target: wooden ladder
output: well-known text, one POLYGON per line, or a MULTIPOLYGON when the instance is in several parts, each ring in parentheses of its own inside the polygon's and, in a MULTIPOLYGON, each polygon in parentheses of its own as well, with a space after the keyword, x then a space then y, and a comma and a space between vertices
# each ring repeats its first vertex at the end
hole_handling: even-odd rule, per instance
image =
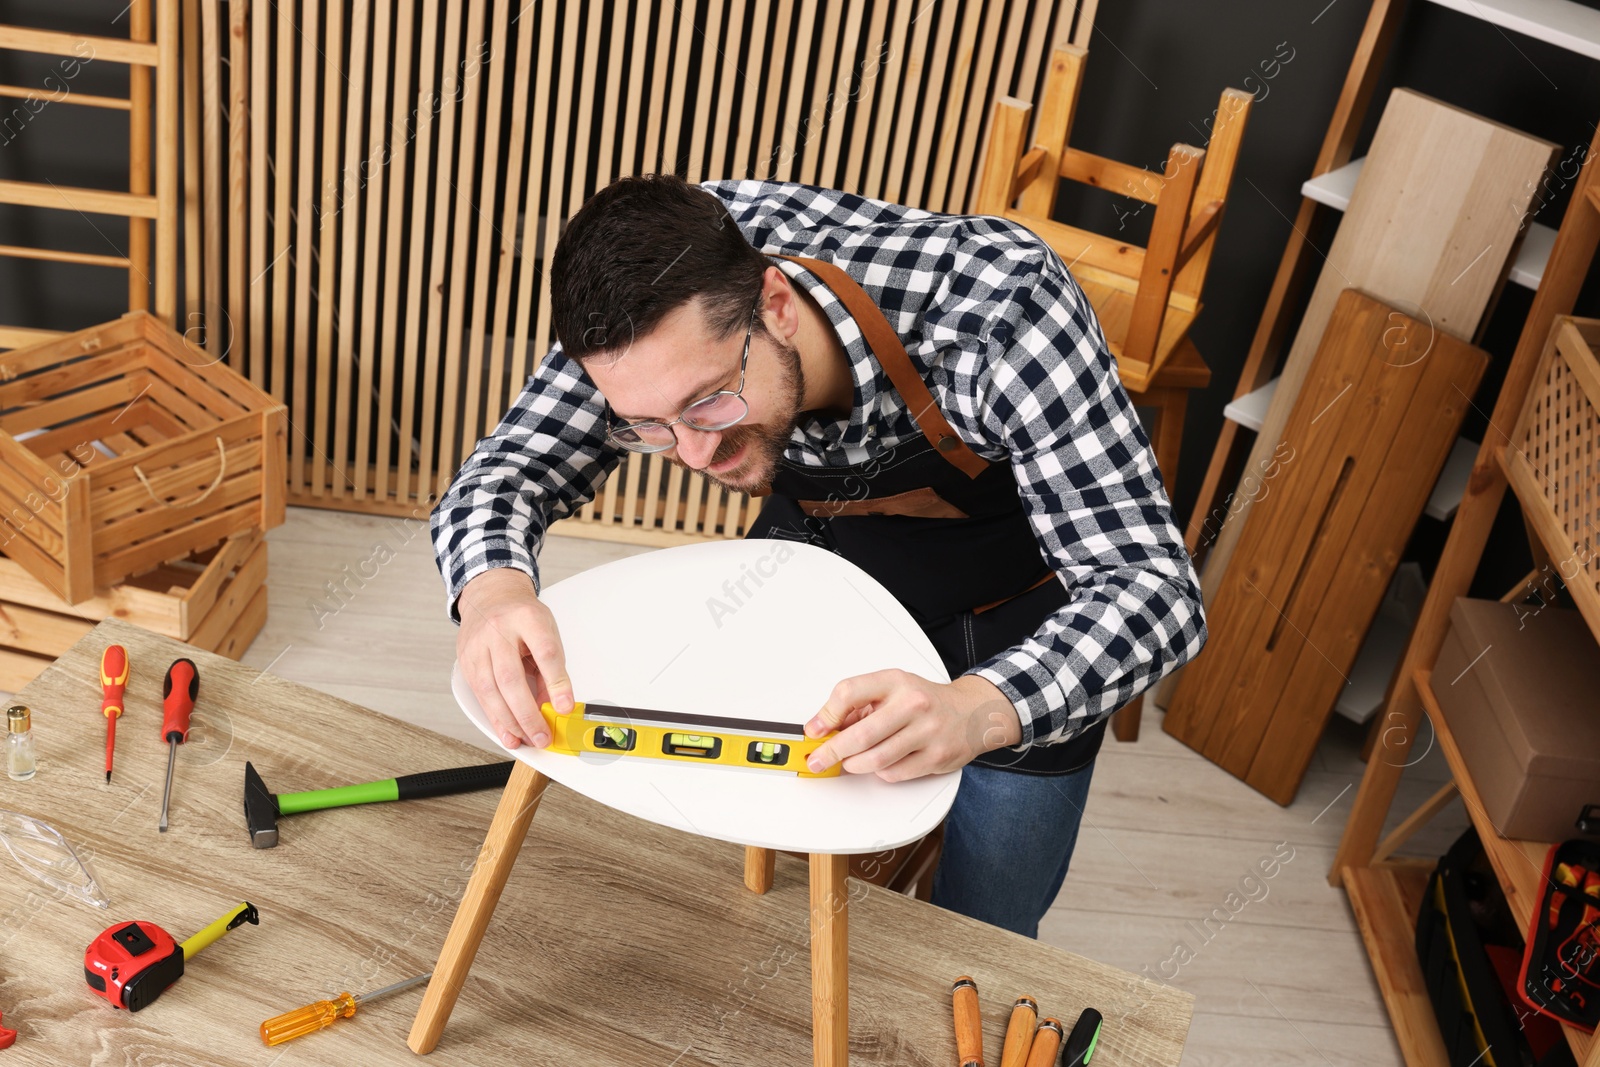
MULTIPOLYGON (((127 98, 92 95, 70 91, 56 98, 25 87, 0 86, 0 96, 30 101, 24 112, 35 116, 50 106, 83 106, 129 112, 130 129, 130 177, 127 191, 66 187, 53 182, 0 181, 0 204, 128 219, 127 254, 102 254, 0 244, 0 257, 108 267, 128 271, 128 310, 149 310, 153 280, 155 315, 172 325, 176 310, 177 229, 180 206, 178 158, 179 104, 179 0, 135 0, 128 9, 129 39, 99 37, 0 24, 0 49, 63 58, 62 74, 69 63, 102 62, 125 64, 131 69, 127 98), (154 272, 151 268, 151 224, 154 228, 154 272), (151 188, 151 161, 154 165, 154 192, 151 188)), ((59 336, 65 332, 0 324, 0 349, 18 348, 59 336)))

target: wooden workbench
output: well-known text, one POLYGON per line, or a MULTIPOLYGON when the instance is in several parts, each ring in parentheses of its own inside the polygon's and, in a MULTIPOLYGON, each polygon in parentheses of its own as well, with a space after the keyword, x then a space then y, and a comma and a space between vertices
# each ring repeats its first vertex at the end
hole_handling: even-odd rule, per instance
MULTIPOLYGON (((250 759, 273 792, 292 792, 490 760, 481 750, 113 620, 103 623, 18 695, 32 707, 40 770, 25 784, 0 778, 0 806, 48 820, 90 859, 113 907, 107 912, 52 895, 0 850, 0 1024, 21 1031, 4 1064, 160 1062, 189 1065, 393 1064, 411 1057, 404 1040, 420 998, 414 990, 375 1004, 324 1032, 269 1050, 256 1033, 262 1019, 343 989, 361 992, 429 969, 439 950, 499 797, 498 791, 285 817, 278 848, 256 851, 247 840, 242 809, 243 764, 250 759), (235 930, 189 963, 187 975, 154 1005, 135 1015, 115 1010, 83 984, 82 950, 103 927, 129 919, 156 921, 180 940, 246 898, 259 907, 262 923, 235 930), (160 683, 169 662, 185 654, 198 664, 202 683, 190 741, 178 753, 168 834, 156 832, 166 748, 160 739, 160 683), (128 647, 133 666, 111 787, 104 785, 98 654, 113 640, 128 647)), ((758 897, 742 885, 742 849, 626 817, 551 785, 439 1048, 422 1062, 441 1064, 809 1064, 811 1060, 807 882, 804 864, 780 855, 773 891, 758 897)), ((949 1064, 956 1061, 948 986, 962 972, 979 983, 989 1062, 995 1062, 1011 1001, 1025 992, 1070 1026, 1082 1006, 1097 1006, 1108 1019, 1095 1067, 1178 1064, 1193 1008, 1190 995, 901 896, 850 881, 850 1049, 854 1064, 949 1064)))

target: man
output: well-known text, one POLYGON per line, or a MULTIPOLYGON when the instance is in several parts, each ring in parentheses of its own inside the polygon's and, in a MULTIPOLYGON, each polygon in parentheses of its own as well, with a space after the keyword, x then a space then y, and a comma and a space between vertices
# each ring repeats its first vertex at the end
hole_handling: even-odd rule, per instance
POLYGON ((1027 229, 996 218, 939 215, 789 182, 725 181, 693 186, 669 175, 624 179, 594 195, 569 222, 550 265, 556 344, 497 431, 480 443, 433 514, 434 540, 460 630, 457 653, 466 678, 507 746, 548 743, 536 700, 570 711, 573 699, 555 621, 537 598, 536 554, 548 525, 590 501, 624 450, 656 452, 737 492, 768 493, 751 536, 795 538, 836 551, 869 572, 903 603, 934 643, 954 681, 940 684, 894 670, 841 680, 806 728, 810 737, 839 731, 815 753, 816 764, 897 780, 962 769, 932 894, 935 903, 1033 937, 1066 872, 1107 716, 1200 650, 1206 637, 1200 590, 1143 433, 1089 304, 1058 257, 1027 229))

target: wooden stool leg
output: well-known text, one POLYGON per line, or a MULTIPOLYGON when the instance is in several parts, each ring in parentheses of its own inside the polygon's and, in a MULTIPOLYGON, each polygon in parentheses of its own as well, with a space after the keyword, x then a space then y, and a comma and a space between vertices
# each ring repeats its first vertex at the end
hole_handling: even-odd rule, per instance
POLYGON ((1111 724, 1112 733, 1119 742, 1137 742, 1140 733, 1144 695, 1140 695, 1113 714, 1111 724))
POLYGON ((524 762, 516 761, 433 972, 408 1038, 408 1046, 417 1054, 427 1054, 435 1048, 456 1001, 549 779, 524 762))
POLYGON ((810 904, 812 963, 814 1067, 849 1067, 848 989, 848 935, 846 878, 849 868, 849 857, 844 855, 810 854, 810 904))
POLYGON ((745 853, 744 881, 748 889, 757 894, 766 894, 773 886, 775 863, 775 850, 753 846, 746 846, 745 853))

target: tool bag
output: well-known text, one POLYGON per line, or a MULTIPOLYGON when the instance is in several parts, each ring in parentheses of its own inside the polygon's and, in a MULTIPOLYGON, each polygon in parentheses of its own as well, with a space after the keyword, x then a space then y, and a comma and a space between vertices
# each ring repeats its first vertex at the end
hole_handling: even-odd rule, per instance
POLYGON ((1452 846, 1431 874, 1416 925, 1416 948, 1451 1067, 1576 1067, 1576 1063, 1557 1026, 1512 999, 1520 957, 1520 934, 1475 830, 1470 827, 1452 846))
POLYGON ((1600 1020, 1600 844, 1579 840, 1571 840, 1550 847, 1543 872, 1543 891, 1531 919, 1520 976, 1519 993, 1528 1006, 1542 1014, 1593 1033, 1600 1020))

